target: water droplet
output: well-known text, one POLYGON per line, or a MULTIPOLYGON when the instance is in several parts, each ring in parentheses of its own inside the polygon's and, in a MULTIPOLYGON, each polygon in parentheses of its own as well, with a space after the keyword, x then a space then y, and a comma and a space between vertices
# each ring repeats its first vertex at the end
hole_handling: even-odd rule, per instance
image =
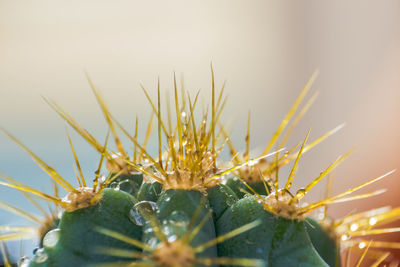
POLYGON ((132 192, 134 188, 133 182, 128 179, 124 179, 126 180, 121 181, 118 186, 119 189, 123 191, 128 193, 132 193, 132 192))
POLYGON ((118 187, 119 183, 118 185, 118 182, 113 182, 110 184, 110 188, 114 188, 118 187))
POLYGON ((350 226, 350 230, 354 232, 355 231, 358 229, 358 224, 355 223, 350 226))
POLYGON ((184 212, 176 210, 177 211, 172 212, 172 213, 168 218, 168 223, 171 223, 175 225, 175 226, 182 227, 186 227, 188 224, 190 220, 190 218, 184 212))
POLYGON ((350 238, 348 235, 344 234, 341 236, 341 240, 344 241, 345 241, 350 238))
POLYGON ((317 219, 319 220, 323 220, 325 217, 325 216, 324 212, 319 212, 317 215, 317 219))
POLYGON ((171 215, 165 220, 163 220, 162 226, 162 230, 165 236, 169 237, 175 235, 180 236, 186 231, 190 221, 190 217, 186 215, 187 214, 182 211, 175 211, 171 213, 171 215))
MULTIPOLYGON (((164 225, 163 224, 162 231, 165 236, 169 236, 173 234, 173 232, 171 232, 171 228, 169 227, 167 223, 164 225)), ((176 230, 175 228, 174 230, 176 230)))
POLYGON ((43 246, 47 248, 50 248, 56 246, 58 242, 60 235, 60 229, 53 229, 46 234, 43 239, 43 246))
POLYGON ((99 179, 99 183, 104 183, 106 179, 106 176, 104 175, 100 175, 99 179))
POLYGON ((168 242, 172 242, 176 240, 177 238, 177 236, 176 235, 172 235, 168 237, 168 242))
POLYGON ((187 145, 188 141, 186 136, 183 136, 182 139, 182 145, 185 146, 187 145))
POLYGON ((34 261, 37 263, 41 263, 45 262, 48 258, 48 256, 46 252, 45 253, 44 248, 38 248, 40 249, 36 249, 35 254, 34 252, 35 256, 34 261))
POLYGON ((372 226, 376 224, 377 223, 377 219, 375 217, 371 217, 369 220, 369 224, 372 226))
POLYGON ((299 189, 296 193, 296 197, 298 198, 301 198, 305 196, 306 192, 307 191, 303 188, 299 189))
POLYGON ((28 257, 24 256, 20 258, 18 262, 18 267, 28 267, 30 263, 30 261, 28 257))
POLYGON ((366 247, 366 243, 364 242, 360 242, 359 244, 359 248, 362 249, 366 247))
POLYGON ((171 198, 169 197, 168 197, 163 201, 168 202, 169 202, 171 198))
POLYGON ((57 214, 57 218, 60 219, 61 219, 62 215, 63 215, 63 211, 59 211, 57 214))
POLYGON ((146 242, 151 248, 155 248, 159 242, 157 238, 156 237, 154 237, 150 239, 146 242))
POLYGON ((143 226, 146 222, 146 218, 152 214, 157 210, 157 206, 155 202, 147 201, 143 201, 136 203, 129 213, 129 216, 132 222, 139 226, 143 226))
POLYGON ((145 228, 143 232, 146 234, 148 233, 152 233, 153 232, 153 228, 152 227, 148 227, 146 228, 145 228))
POLYGON ((184 110, 181 114, 182 118, 184 119, 187 115, 185 111, 184 110))
MULTIPOLYGON (((300 205, 301 207, 305 207, 309 205, 309 203, 305 201, 301 204, 300 205)), ((298 201, 297 200, 297 202, 298 202, 298 201)))
MULTIPOLYGON (((133 176, 139 176, 143 174, 142 172, 135 170, 131 171, 130 170, 130 174, 133 176)), ((138 164, 138 165, 142 167, 141 164, 138 164)))
POLYGON ((230 195, 229 195, 226 200, 226 204, 229 206, 232 206, 235 202, 236 200, 234 196, 230 195))
POLYGON ((119 189, 119 183, 117 182, 113 182, 108 186, 111 188, 118 191, 119 189))

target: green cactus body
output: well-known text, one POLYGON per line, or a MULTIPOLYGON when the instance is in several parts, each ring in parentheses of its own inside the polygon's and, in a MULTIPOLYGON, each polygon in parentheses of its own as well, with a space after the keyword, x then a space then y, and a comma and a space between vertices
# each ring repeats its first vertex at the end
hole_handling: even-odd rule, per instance
POLYGON ((259 203, 251 196, 247 196, 228 208, 217 222, 217 234, 221 235, 249 222, 259 219, 261 219, 263 223, 259 226, 224 242, 218 245, 218 251, 220 256, 232 257, 233 256, 263 259, 270 266, 328 266, 319 255, 313 246, 309 238, 303 221, 295 220, 290 220, 285 218, 279 217, 264 210, 263 206, 259 203))
MULTIPOLYGON (((140 188, 143 180, 143 174, 138 172, 128 175, 122 174, 117 177, 113 182, 108 185, 108 187, 113 187, 117 188, 134 196, 136 196, 139 191, 140 188)), ((112 176, 116 174, 110 174, 112 176)))
POLYGON ((162 190, 162 184, 156 181, 152 182, 143 182, 142 185, 141 185, 137 195, 137 199, 140 201, 148 201, 157 202, 162 190))
POLYGON ((105 255, 101 255, 96 251, 97 247, 106 247, 111 246, 119 248, 128 248, 134 250, 137 248, 107 236, 98 233, 95 227, 100 227, 112 229, 125 235, 136 239, 140 239, 142 234, 142 229, 131 221, 129 214, 133 206, 133 202, 130 196, 124 192, 112 189, 104 189, 102 193, 102 197, 100 201, 97 205, 69 212, 65 211, 60 220, 58 233, 51 231, 45 236, 43 244, 44 249, 40 255, 33 257, 32 266, 80 266, 84 263, 94 263, 115 260, 115 258, 105 255), (47 260, 43 260, 43 255, 47 255, 47 260))
POLYGON ((65 250, 59 246, 60 247, 55 247, 51 249, 47 249, 41 248, 36 250, 33 258, 29 263, 28 267, 42 267, 63 266, 71 266, 70 264, 77 266, 84 266, 89 262, 81 255, 77 255, 67 250, 65 250))
MULTIPOLYGON (((213 220, 209 213, 210 211, 210 206, 207 200, 203 201, 203 194, 198 191, 190 190, 181 190, 169 189, 162 193, 157 203, 159 210, 157 214, 157 217, 161 223, 163 232, 168 234, 167 237, 174 239, 182 237, 182 236, 193 218, 196 212, 199 212, 195 222, 191 222, 195 225, 198 225, 204 217, 208 216, 204 224, 193 239, 190 244, 193 247, 215 239, 215 229, 213 220)), ((195 256, 213 258, 217 257, 217 246, 212 246, 195 256)))
MULTIPOLYGON (((230 176, 230 177, 226 179, 226 185, 230 187, 233 192, 240 198, 244 197, 246 193, 244 192, 247 192, 251 194, 253 194, 254 193, 247 188, 240 179, 234 176, 230 176)), ((268 195, 268 193, 265 188, 265 186, 263 182, 249 183, 248 181, 248 185, 256 192, 261 195, 268 195)))
POLYGON ((227 209, 235 203, 238 199, 237 195, 233 191, 229 186, 223 184, 219 184, 207 189, 207 197, 209 201, 210 205, 212 209, 214 221, 217 221, 220 217, 225 211, 227 209))
POLYGON ((315 219, 308 217, 304 220, 306 221, 305 225, 311 241, 315 248, 319 254, 325 261, 329 266, 333 267, 337 266, 337 267, 341 266, 339 245, 336 238, 335 240, 315 219))

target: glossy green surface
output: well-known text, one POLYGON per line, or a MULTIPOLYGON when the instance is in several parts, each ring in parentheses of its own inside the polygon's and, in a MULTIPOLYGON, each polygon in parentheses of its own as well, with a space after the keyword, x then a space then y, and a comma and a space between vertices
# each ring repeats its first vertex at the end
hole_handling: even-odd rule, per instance
POLYGON ((141 186, 138 192, 137 197, 139 201, 149 201, 156 202, 158 199, 161 193, 162 189, 162 184, 156 181, 152 183, 148 183, 144 182, 141 186))
POLYGON ((225 211, 216 224, 217 235, 221 235, 260 218, 262 224, 250 230, 232 238, 218 245, 218 250, 219 256, 230 257, 241 257, 262 259, 266 261, 267 266, 307 266, 311 267, 324 266, 328 266, 322 259, 316 251, 309 238, 303 221, 291 220, 276 216, 264 210, 262 205, 257 202, 253 197, 247 196, 240 200, 225 211))
POLYGON ((340 251, 338 248, 338 244, 337 240, 333 239, 325 229, 315 220, 307 216, 305 225, 308 233, 310 237, 311 241, 319 254, 325 260, 329 266, 334 267, 336 266, 341 267, 340 255, 340 251))
MULTIPOLYGON (((120 175, 112 182, 108 185, 108 187, 117 188, 134 196, 136 196, 139 190, 143 180, 143 174, 141 173, 133 173, 135 174, 127 175, 120 175)), ((110 174, 112 178, 114 174, 110 174)))
POLYGON ((105 189, 102 193, 102 198, 98 204, 94 206, 70 212, 64 212, 61 218, 59 226, 59 235, 58 242, 51 246, 46 246, 46 242, 44 242, 44 252, 47 256, 47 260, 39 263, 33 263, 39 257, 35 256, 30 266, 62 266, 82 266, 83 263, 90 263, 114 261, 115 257, 97 253, 96 248, 101 247, 108 247, 123 248, 133 250, 139 250, 134 247, 111 237, 101 234, 94 227, 100 227, 112 230, 137 239, 141 240, 142 231, 141 227, 133 223, 130 218, 130 211, 134 204, 130 195, 122 191, 111 189, 105 189))
POLYGON ((43 239, 46 234, 50 231, 54 229, 58 228, 58 227, 60 220, 59 218, 56 218, 52 223, 47 229, 44 233, 43 236, 40 237, 40 240, 39 247, 43 247, 43 239))
MULTIPOLYGON (((169 242, 183 237, 191 224, 190 234, 205 217, 203 225, 193 237, 189 244, 194 248, 242 226, 260 219, 261 225, 233 237, 217 245, 212 246, 196 254, 196 258, 214 258, 218 257, 260 259, 265 261, 265 266, 291 266, 322 267, 333 266, 338 262, 336 245, 316 222, 308 217, 306 221, 294 220, 279 217, 264 210, 263 206, 251 195, 246 195, 241 199, 226 185, 219 185, 208 189, 206 194, 189 190, 171 190, 162 191, 162 185, 156 182, 152 184, 144 183, 138 192, 139 204, 157 218, 161 230, 169 242), (197 212, 198 216, 192 221, 197 212)), ((29 267, 82 266, 99 263, 131 261, 134 259, 111 256, 99 253, 95 248, 102 247, 122 248, 131 251, 141 251, 140 249, 97 232, 94 227, 99 226, 142 241, 155 249, 160 240, 155 233, 153 223, 149 223, 149 217, 139 215, 142 223, 132 217, 132 211, 135 211, 135 198, 122 190, 104 189, 101 201, 95 206, 71 212, 64 212, 59 224, 59 235, 58 242, 50 246, 44 242, 44 249, 35 255, 29 267)))
MULTIPOLYGON (((169 241, 173 241, 182 237, 190 224, 193 217, 196 212, 199 214, 194 222, 194 226, 198 225, 203 218, 209 213, 210 207, 207 199, 199 191, 176 190, 170 189, 163 192, 157 202, 158 210, 156 215, 161 225, 162 231, 167 237, 169 241)), ((190 242, 191 247, 195 247, 215 238, 215 231, 213 219, 210 213, 203 226, 190 242)), ((150 226, 146 225, 143 236, 143 241, 155 247, 159 240, 155 240, 154 231, 148 231, 150 226)), ((214 245, 200 253, 196 254, 196 257, 204 257, 213 258, 217 257, 217 247, 214 245)))
POLYGON ((226 185, 222 184, 219 184, 207 190, 207 197, 208 199, 213 212, 213 218, 215 222, 223 213, 224 213, 226 209, 233 205, 238 199, 237 195, 231 190, 231 188, 226 185))
MULTIPOLYGON (((250 193, 248 194, 253 194, 253 192, 237 178, 232 176, 228 178, 227 177, 226 183, 239 198, 243 198, 246 194, 245 192, 250 193)), ((264 183, 260 182, 256 183, 248 183, 249 186, 256 192, 261 195, 268 195, 268 193, 265 188, 264 183)))

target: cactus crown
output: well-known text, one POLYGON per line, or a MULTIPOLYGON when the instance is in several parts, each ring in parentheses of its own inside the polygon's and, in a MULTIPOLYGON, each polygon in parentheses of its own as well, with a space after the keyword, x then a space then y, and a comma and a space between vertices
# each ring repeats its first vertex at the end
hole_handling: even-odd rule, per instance
POLYGON ((195 259, 194 253, 193 249, 185 244, 179 240, 177 240, 172 242, 162 243, 158 246, 154 252, 154 260, 157 266, 168 267, 176 267, 180 266, 185 267, 193 266, 195 259))

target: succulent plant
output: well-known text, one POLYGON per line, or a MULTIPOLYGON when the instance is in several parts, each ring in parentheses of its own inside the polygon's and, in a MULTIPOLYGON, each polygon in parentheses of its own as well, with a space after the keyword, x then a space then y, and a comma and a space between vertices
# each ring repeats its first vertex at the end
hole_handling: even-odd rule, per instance
MULTIPOLYGON (((160 82, 155 102, 143 87, 154 114, 157 118, 158 154, 155 158, 146 149, 152 126, 152 119, 149 121, 144 142, 140 143, 138 139, 138 119, 133 136, 111 115, 104 100, 89 78, 90 84, 106 120, 109 130, 105 142, 100 142, 60 106, 53 101, 46 100, 57 113, 92 146, 98 151, 100 160, 93 177, 85 178, 69 133, 68 138, 75 161, 77 185, 73 185, 8 132, 2 130, 33 158, 36 163, 51 177, 55 184, 54 194, 48 194, 22 184, 3 174, 1 185, 19 190, 44 214, 43 218, 0 201, 0 207, 23 217, 40 225, 32 227, 1 226, 1 241, 37 237, 40 241, 32 257, 25 257, 19 261, 19 266, 148 266, 171 267, 209 266, 342 266, 341 254, 357 247, 363 250, 357 264, 365 260, 367 249, 373 247, 390 248, 392 244, 369 240, 362 237, 400 230, 396 228, 374 228, 397 219, 400 215, 400 209, 383 208, 356 214, 351 214, 340 220, 331 220, 327 214, 328 205, 340 202, 369 197, 383 193, 379 191, 356 195, 352 193, 392 173, 388 173, 342 193, 311 204, 303 204, 302 199, 318 182, 328 176, 354 149, 341 156, 304 187, 293 193, 292 186, 302 155, 343 127, 339 126, 308 144, 309 131, 303 141, 288 150, 284 149, 290 133, 315 99, 315 95, 298 111, 317 74, 313 75, 276 131, 261 155, 251 159, 249 144, 250 132, 248 127, 246 138, 246 151, 242 154, 236 149, 221 121, 221 114, 225 105, 224 86, 216 96, 213 70, 212 83, 211 117, 206 110, 201 115, 200 124, 196 118, 199 93, 193 99, 183 91, 180 100, 176 80, 174 76, 175 126, 169 111, 167 121, 161 115, 160 82), (279 168, 293 162, 289 176, 283 182, 279 176, 279 168), (121 133, 132 142, 134 149, 131 157, 119 138, 121 133), (31 195, 38 197, 54 206, 49 213, 45 212, 31 195), (221 160, 220 154, 226 143, 229 147, 231 155, 230 160, 221 160), (117 151, 109 150, 108 144, 111 134, 115 142, 117 151), (65 197, 59 197, 58 186, 68 193, 65 197), (103 164, 108 169, 108 175, 101 174, 103 164)), ((379 251, 374 254, 376 266, 389 257, 389 252, 379 251)), ((6 254, 5 248, 1 242, 1 251, 6 254)), ((5 260, 5 265, 10 266, 9 260, 5 260)))

